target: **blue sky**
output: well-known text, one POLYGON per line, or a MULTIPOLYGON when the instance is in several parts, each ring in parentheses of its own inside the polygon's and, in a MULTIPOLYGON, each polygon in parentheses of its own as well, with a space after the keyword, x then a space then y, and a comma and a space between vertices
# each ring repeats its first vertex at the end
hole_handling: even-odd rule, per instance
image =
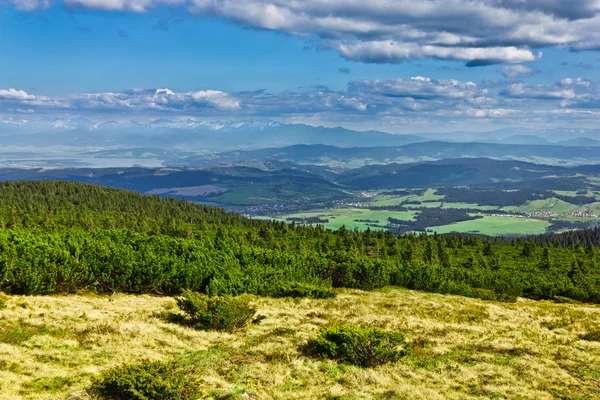
POLYGON ((599 74, 600 62, 600 5, 594 0, 577 2, 530 0, 485 0, 470 2, 463 0, 382 0, 377 7, 360 8, 370 2, 351 0, 263 1, 253 0, 0 0, 0 113, 4 118, 84 116, 93 120, 172 118, 223 119, 270 118, 283 121, 409 133, 428 130, 485 129, 507 126, 572 126, 586 128, 595 126, 600 106, 599 74))

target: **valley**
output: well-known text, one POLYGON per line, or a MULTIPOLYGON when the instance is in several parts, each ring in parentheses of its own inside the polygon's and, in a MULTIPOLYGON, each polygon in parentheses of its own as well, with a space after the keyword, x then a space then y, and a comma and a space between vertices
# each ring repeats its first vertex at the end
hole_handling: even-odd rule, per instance
POLYGON ((0 179, 65 180, 106 185, 164 197, 172 197, 225 208, 250 217, 302 224, 322 224, 328 228, 391 230, 395 232, 464 233, 512 237, 557 232, 574 229, 592 228, 600 224, 600 172, 594 164, 570 167, 478 158, 459 158, 416 163, 373 165, 356 168, 345 168, 276 160, 245 161, 208 165, 201 167, 172 167, 152 168, 134 167, 47 169, 0 169, 0 179))

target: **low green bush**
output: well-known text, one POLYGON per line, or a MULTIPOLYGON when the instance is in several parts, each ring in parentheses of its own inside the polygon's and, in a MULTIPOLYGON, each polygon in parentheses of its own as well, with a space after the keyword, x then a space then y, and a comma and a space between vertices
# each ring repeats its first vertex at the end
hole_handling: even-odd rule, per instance
POLYGON ((107 371, 101 377, 94 380, 91 391, 104 399, 123 400, 157 400, 178 399, 185 400, 198 398, 200 393, 189 372, 172 362, 148 362, 138 365, 126 365, 117 367, 107 371))
POLYGON ((4 293, 0 292, 0 310, 6 308, 7 304, 7 297, 4 293))
POLYGON ((284 297, 299 298, 305 298, 322 299, 335 298, 337 294, 335 289, 326 287, 316 286, 299 283, 293 283, 278 288, 273 292, 272 296, 278 298, 284 297))
POLYGON ((232 297, 231 296, 213 297, 194 292, 188 290, 183 292, 182 296, 177 299, 177 303, 179 307, 187 316, 191 324, 198 329, 233 331, 245 327, 252 319, 256 312, 256 309, 250 305, 250 301, 246 296, 232 297))
POLYGON ((590 331, 585 334, 581 335, 581 339, 588 341, 595 341, 600 342, 600 329, 596 330, 594 330, 590 331))
POLYGON ((308 345, 309 350, 315 355, 337 360, 345 363, 363 367, 372 367, 386 363, 395 362, 409 353, 403 333, 386 331, 376 328, 366 328, 355 326, 340 326, 342 327, 321 328, 317 338, 310 341, 308 345))

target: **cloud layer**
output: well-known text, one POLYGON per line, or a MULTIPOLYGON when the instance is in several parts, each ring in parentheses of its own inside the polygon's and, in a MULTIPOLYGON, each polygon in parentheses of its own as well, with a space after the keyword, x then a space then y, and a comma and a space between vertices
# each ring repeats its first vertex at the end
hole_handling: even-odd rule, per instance
POLYGON ((64 0, 0 0, 24 11, 59 5, 71 8, 119 12, 147 12, 158 7, 183 7, 191 14, 220 18, 245 27, 281 32, 314 41, 317 48, 333 50, 349 60, 371 63, 394 63, 415 59, 430 58, 465 61, 469 66, 532 61, 542 56, 538 49, 546 47, 567 47, 574 51, 600 50, 600 0, 380 0, 376 1, 352 0, 64 0))
POLYGON ((137 89, 120 92, 81 94, 59 97, 36 95, 15 89, 0 89, 0 114, 79 115, 96 115, 96 119, 161 117, 230 118, 272 118, 295 122, 323 121, 330 125, 362 126, 366 128, 380 128, 386 126, 393 131, 405 131, 420 126, 438 127, 455 124, 471 125, 477 128, 480 124, 569 125, 576 119, 576 126, 595 126, 600 113, 600 83, 579 78, 566 78, 551 84, 530 84, 512 81, 489 82, 485 85, 454 80, 440 80, 417 76, 409 79, 381 80, 351 80, 345 90, 335 91, 324 87, 298 92, 269 93, 261 90, 248 92, 230 93, 214 90, 179 93, 166 89, 143 90, 137 89))

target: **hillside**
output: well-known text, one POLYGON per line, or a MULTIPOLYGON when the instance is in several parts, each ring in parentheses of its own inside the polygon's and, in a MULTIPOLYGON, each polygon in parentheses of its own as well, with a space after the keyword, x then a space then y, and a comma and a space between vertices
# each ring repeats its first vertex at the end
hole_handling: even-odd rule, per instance
POLYGON ((424 399, 514 397, 533 399, 561 397, 594 398, 599 395, 597 366, 600 361, 598 307, 578 302, 600 303, 599 229, 545 239, 510 241, 469 236, 393 235, 389 232, 328 231, 323 228, 253 220, 217 208, 82 183, 51 181, 0 182, 0 293, 0 318, 0 378, 2 399, 95 399, 294 398, 404 398, 418 391, 424 399), (361 365, 318 355, 314 339, 324 331, 346 327, 359 335, 388 335, 402 341, 402 350, 393 350, 394 360, 380 359, 381 347, 360 354, 376 363, 361 365), (232 302, 247 302, 252 322, 226 331, 204 328, 186 319, 180 296, 188 289, 213 296, 204 298, 230 305, 198 310, 198 317, 221 321, 241 315, 232 302))
MULTIPOLYGON (((516 161, 479 158, 459 158, 436 161, 366 166, 349 170, 324 166, 264 159, 229 162, 192 168, 83 168, 63 169, 0 169, 0 180, 18 180, 22 179, 41 180, 50 179, 82 182, 117 187, 144 193, 171 193, 177 195, 177 189, 191 188, 179 197, 195 201, 209 201, 225 205, 278 204, 305 202, 322 202, 354 197, 346 191, 374 190, 384 188, 430 188, 469 185, 501 186, 511 190, 534 185, 539 189, 570 190, 581 190, 587 188, 586 178, 597 176, 600 172, 597 165, 585 165, 573 168, 516 161)), ((359 149, 344 149, 332 148, 338 151, 359 151, 359 149)), ((305 150, 311 151, 314 147, 304 146, 305 150)))
POLYGON ((583 177, 576 177, 576 172, 568 168, 513 161, 502 161, 478 158, 454 159, 422 163, 396 164, 367 166, 347 171, 337 178, 338 182, 344 185, 358 189, 373 189, 407 187, 409 188, 422 187, 456 186, 499 185, 509 183, 516 186, 520 183, 530 183, 544 180, 545 184, 538 184, 533 186, 542 189, 551 185, 561 178, 571 178, 569 185, 578 180, 583 180, 583 177))
MULTIPOLYGON (((409 235, 397 237, 390 232, 352 231, 342 228, 334 232, 322 228, 253 220, 216 208, 80 183, 36 181, 0 183, 0 227, 0 290, 12 294, 45 294, 68 293, 83 289, 105 292, 154 293, 175 294, 187 289, 214 294, 232 294, 249 293, 284 297, 292 293, 320 296, 340 287, 370 289, 393 285, 436 292, 510 301, 518 296, 539 299, 567 298, 600 303, 600 279, 595 248, 541 246, 525 240, 507 242, 476 237, 409 235)), ((583 235, 579 243, 588 243, 583 235)), ((404 223, 390 220, 391 225, 404 223)))
POLYGON ((272 161, 242 163, 231 165, 213 165, 196 169, 160 168, 84 168, 43 170, 39 169, 0 169, 0 180, 30 179, 35 180, 50 179, 91 183, 127 189, 143 193, 171 195, 194 201, 207 201, 207 197, 212 201, 228 205, 245 204, 243 205, 259 204, 333 201, 349 196, 333 180, 338 172, 328 168, 316 166, 302 166, 289 163, 272 161))
MULTIPOLYGON (((259 314, 265 317, 259 324, 250 325, 247 330, 230 333, 197 330, 164 320, 160 316, 176 305, 169 297, 118 295, 111 296, 77 295, 54 297, 9 296, 6 309, 0 311, 0 365, 1 399, 96 399, 87 392, 93 379, 102 376, 114 366, 137 365, 155 361, 185 370, 185 386, 198 388, 200 398, 223 399, 271 398, 276 399, 397 399, 414 398, 417 392, 420 399, 469 399, 516 398, 533 400, 563 398, 593 399, 600 397, 600 347, 598 342, 582 339, 599 325, 600 311, 597 307, 526 301, 506 304, 390 288, 378 292, 342 291, 336 299, 298 301, 291 299, 251 298, 259 314), (315 337, 320 327, 338 324, 369 325, 404 333, 412 353, 395 363, 372 368, 362 368, 309 356, 302 350, 308 340, 315 337)), ((153 375, 160 378, 163 368, 155 367, 153 375)))

